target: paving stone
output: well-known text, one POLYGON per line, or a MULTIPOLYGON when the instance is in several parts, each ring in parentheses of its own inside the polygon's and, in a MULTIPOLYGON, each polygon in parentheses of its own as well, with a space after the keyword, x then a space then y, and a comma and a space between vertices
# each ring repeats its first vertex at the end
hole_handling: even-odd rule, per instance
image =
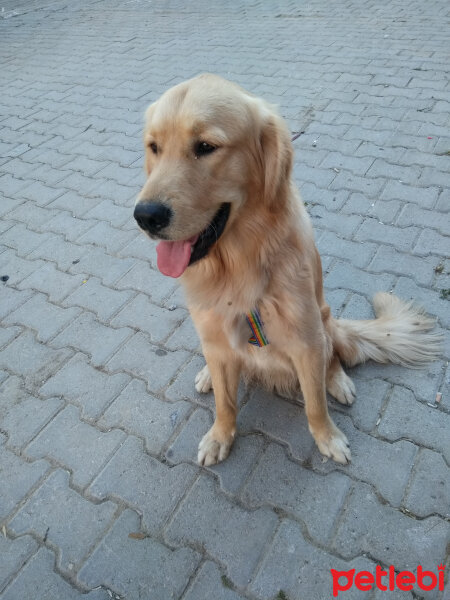
POLYGON ((339 237, 333 233, 328 231, 325 231, 317 245, 321 255, 330 255, 348 260, 360 267, 367 266, 376 250, 376 245, 369 243, 359 243, 346 240, 339 237))
POLYGON ((10 343, 14 338, 18 337, 21 332, 22 331, 20 327, 2 327, 0 330, 0 347, 3 347, 10 343))
POLYGON ((2 493, 0 497, 0 519, 2 520, 8 515, 13 512, 23 499, 45 474, 50 466, 48 462, 41 460, 30 463, 12 453, 4 445, 0 445, 0 471, 2 483, 2 493))
MULTIPOLYGON (((146 295, 142 294, 138 294, 112 319, 111 324, 116 327, 121 326, 128 326, 147 333, 153 342, 162 342, 174 329, 178 330, 177 326, 186 316, 184 309, 176 309, 171 311, 151 303, 146 295)), ((115 294, 130 294, 130 292, 120 292, 114 291, 115 294)))
POLYGON ((367 171, 367 177, 382 177, 400 180, 407 183, 416 183, 418 179, 418 174, 416 169, 412 169, 408 167, 404 167, 396 164, 392 164, 382 159, 376 159, 367 171))
POLYGON ((324 461, 317 449, 312 456, 312 465, 315 470, 322 473, 329 473, 337 469, 350 476, 373 485, 379 494, 393 506, 399 506, 407 484, 418 449, 415 445, 403 439, 395 443, 387 442, 361 432, 354 427, 350 418, 343 415, 333 414, 333 419, 338 427, 345 433, 349 441, 352 454, 351 462, 344 467, 330 460, 324 461), (386 477, 386 465, 390 465, 389 477, 386 477))
POLYGON ((350 298, 340 316, 341 318, 345 319, 360 320, 371 319, 375 318, 372 305, 366 298, 357 294, 352 294, 350 298))
MULTIPOLYGON (((13 249, 8 249, 0 255, 0 270, 3 275, 8 275, 8 285, 3 287, 15 286, 25 278, 38 269, 44 264, 42 261, 25 259, 18 257, 13 249)), ((3 292, 0 297, 0 303, 3 295, 3 292)))
MULTIPOLYGON (((16 222, 3 219, 0 222, 0 232, 3 233, 3 232, 8 230, 14 226, 16 222)), ((6 246, 1 246, 1 250, 2 252, 6 251, 6 246)), ((14 250, 10 249, 8 249, 12 252, 14 250)))
POLYGON ((438 200, 435 207, 435 209, 444 213, 448 213, 450 209, 450 190, 448 189, 444 189, 439 196, 438 200))
POLYGON ((29 536, 23 536, 17 539, 13 540, 8 539, 2 535, 0 538, 0 553, 2 557, 2 562, 0 566, 0 594, 6 585, 35 551, 37 550, 37 543, 29 536))
POLYGON ((353 174, 347 171, 340 171, 335 178, 329 187, 334 190, 346 189, 351 191, 360 192, 370 197, 377 197, 382 189, 384 181, 381 177, 375 179, 367 177, 361 177, 353 174))
POLYGON ((434 570, 443 560, 450 527, 444 520, 434 516, 421 520, 414 519, 397 510, 379 502, 370 488, 363 484, 358 484, 353 491, 343 517, 339 525, 333 546, 343 557, 350 558, 365 551, 375 560, 385 565, 394 564, 396 569, 414 571, 419 564, 426 570, 434 570), (395 537, 391 534, 395 530, 395 537))
MULTIPOLYGON (((327 229, 349 237, 352 235, 352 234, 362 222, 362 218, 357 215, 341 215, 332 211, 328 211, 322 206, 316 205, 311 208, 310 213, 314 226, 320 228, 327 229)), ((347 246, 351 245, 351 243, 347 241, 347 246)))
POLYGON ((17 600, 17 598, 33 598, 33 600, 47 600, 55 598, 64 598, 64 600, 110 600, 111 597, 105 589, 93 590, 86 594, 74 588, 53 571, 54 559, 54 554, 45 548, 40 548, 38 552, 29 561, 3 593, 2 600, 17 600))
POLYGON ((79 410, 71 405, 62 410, 41 432, 26 449, 26 455, 33 458, 48 457, 54 459, 57 463, 71 471, 73 482, 76 486, 83 487, 87 486, 101 469, 125 438, 123 432, 117 430, 106 433, 102 433, 97 429, 79 420, 79 410), (80 445, 80 440, 84 441, 80 445))
POLYGON ((85 499, 69 487, 69 472, 61 470, 57 470, 51 474, 33 494, 9 523, 8 528, 17 536, 32 532, 41 542, 45 541, 52 547, 59 548, 58 568, 69 573, 76 571, 82 560, 94 547, 96 542, 102 537, 112 522, 117 506, 109 501, 97 505, 85 499), (76 515, 76 519, 67 520, 67 514, 76 515))
MULTIPOLYGON (((157 269, 156 262, 156 242, 142 233, 133 239, 117 253, 120 256, 138 258, 148 263, 153 269, 157 269)), ((126 211, 129 215, 130 212, 127 208, 126 211)), ((125 210, 122 207, 121 210, 125 210)))
MULTIPOLYGON (((79 243, 88 243, 104 247, 109 254, 114 254, 117 252, 138 234, 135 230, 129 231, 124 231, 111 226, 107 223, 103 222, 99 222, 79 238, 79 243)), ((92 210, 88 212, 92 213, 92 210)))
MULTIPOLYGON (((0 208, 0 215, 2 218, 9 213, 8 217, 14 219, 14 215, 20 210, 20 205, 16 199, 4 197, 2 199, 2 204, 0 208)), ((2 183, 2 179, 0 179, 0 184, 2 183)), ((20 201, 23 202, 23 200, 20 201)))
POLYGON ((165 299, 171 295, 177 286, 173 279, 164 276, 150 267, 150 264, 142 261, 137 262, 128 272, 115 283, 116 289, 132 289, 143 292, 149 295, 152 301, 158 304, 162 304, 165 299))
POLYGON ((389 291, 393 288, 394 277, 388 274, 376 275, 369 273, 365 270, 357 269, 350 265, 340 262, 336 262, 333 268, 325 279, 325 286, 332 289, 338 288, 349 289, 357 293, 362 293, 370 297, 374 295, 377 291, 389 291))
POLYGON ((34 181, 20 192, 21 197, 28 199, 40 206, 46 206, 63 194, 64 190, 48 186, 34 179, 34 181))
MULTIPOLYGON (((256 435, 240 436, 238 435, 234 443, 229 456, 225 462, 206 468, 218 476, 222 488, 229 493, 236 494, 248 477, 254 466, 263 446, 263 436, 256 435)), ((213 418, 210 412, 199 407, 190 417, 179 434, 166 452, 166 456, 170 462, 177 464, 188 461, 197 464, 198 443, 213 424, 213 418)))
POLYGON ((185 419, 191 407, 189 403, 180 401, 174 403, 162 401, 148 393, 143 382, 136 380, 132 380, 108 408, 99 421, 99 425, 103 427, 121 427, 131 434, 138 435, 144 439, 147 452, 157 454, 161 451, 162 447, 185 419))
POLYGON ((71 294, 64 299, 63 304, 66 306, 78 306, 82 308, 96 313, 99 318, 103 321, 108 321, 110 317, 119 311, 133 296, 132 292, 112 290, 109 287, 103 286, 97 278, 94 277, 87 280, 71 294))
POLYGON ((126 342, 107 364, 107 370, 112 371, 119 370, 128 371, 133 375, 146 380, 150 390, 154 392, 158 391, 169 383, 180 367, 188 358, 188 353, 182 350, 172 351, 166 351, 150 343, 148 337, 141 333, 137 333, 126 342))
POLYGON ((408 204, 403 209, 397 220, 397 224, 403 227, 407 226, 415 225, 419 222, 421 226, 438 229, 443 235, 448 234, 448 227, 445 226, 446 219, 444 214, 435 210, 426 210, 412 204, 408 204))
POLYGON ((450 510, 449 502, 450 492, 450 475, 449 468, 440 454, 425 448, 421 450, 415 465, 414 474, 405 499, 404 504, 408 510, 420 517, 425 517, 429 515, 437 513, 448 518, 450 510))
POLYGON ((291 403, 263 390, 256 389, 251 391, 249 400, 238 416, 238 430, 246 432, 258 431, 287 446, 293 457, 301 461, 308 460, 314 445, 314 441, 308 429, 307 421, 303 406, 291 403))
POLYGON ((85 355, 79 353, 72 358, 40 388, 39 393, 46 397, 59 396, 68 400, 81 407, 83 418, 96 419, 130 381, 130 377, 122 373, 107 375, 101 371, 90 366, 85 355))
POLYGON ((434 257, 416 257, 408 253, 399 252, 389 246, 380 246, 368 268, 369 271, 374 271, 380 273, 393 273, 399 275, 408 274, 418 283, 422 285, 431 285, 435 273, 434 269, 438 260, 434 257))
POLYGON ((80 256, 83 252, 83 248, 66 240, 60 235, 56 235, 48 233, 47 236, 47 240, 45 241, 28 255, 28 259, 40 259, 55 262, 61 271, 67 271, 72 264, 80 258, 80 256))
MULTIPOLYGON (((99 366, 105 364, 109 357, 115 353, 118 349, 132 333, 132 330, 125 328, 114 329, 103 325, 97 321, 93 315, 89 313, 83 313, 76 319, 64 330, 50 342, 56 347, 72 346, 78 350, 88 353, 91 357, 91 361, 94 366, 99 366)), ((125 368, 120 365, 119 368, 125 368)))
POLYGON ((45 295, 37 293, 17 309, 8 315, 3 321, 7 324, 18 324, 23 325, 35 330, 38 341, 42 342, 46 342, 53 337, 62 329, 77 317, 81 311, 76 308, 70 308, 64 309, 48 301, 45 295))
POLYGON ((182 400, 187 400, 211 409, 214 409, 214 396, 212 391, 205 394, 197 392, 195 388, 195 377, 200 370, 205 366, 205 359, 201 356, 194 356, 191 360, 182 367, 178 373, 176 378, 164 392, 165 396, 171 401, 182 400))
POLYGON ((201 346, 199 338, 191 318, 188 315, 181 325, 176 328, 171 336, 165 341, 165 346, 171 349, 183 348, 195 352, 201 352, 201 346))
POLYGON ((371 157, 366 157, 346 156, 338 152, 329 152, 324 160, 320 163, 320 167, 331 168, 333 169, 340 168, 346 169, 357 175, 364 176, 375 160, 371 157))
POLYGON ((375 427, 386 397, 391 387, 388 382, 383 381, 382 379, 370 378, 370 373, 368 379, 363 379, 364 375, 363 366, 358 376, 353 369, 347 370, 348 374, 353 381, 356 387, 356 400, 350 409, 334 400, 331 406, 333 411, 342 412, 349 415, 357 428, 363 431, 370 432, 375 427))
POLYGON ((47 230, 55 233, 62 234, 68 240, 75 241, 84 233, 95 225, 98 221, 91 219, 91 220, 79 218, 75 218, 69 210, 60 210, 58 214, 47 222, 46 227, 47 230))
POLYGON ((384 223, 390 223, 392 224, 402 204, 397 200, 384 201, 379 199, 370 199, 365 197, 365 195, 357 193, 353 193, 343 207, 342 212, 346 213, 362 215, 376 218, 384 223))
POLYGON ((169 307, 174 306, 183 308, 187 309, 187 303, 184 292, 181 286, 179 284, 173 291, 163 302, 163 306, 169 307))
POLYGON ((164 525, 179 501, 184 495, 193 482, 198 469, 190 465, 184 464, 170 468, 166 465, 149 456, 143 449, 141 441, 130 436, 125 441, 120 448, 93 482, 88 491, 91 496, 103 500, 106 496, 121 499, 131 506, 136 508, 143 516, 143 523, 148 532, 156 532, 164 525))
POLYGON ((135 262, 131 259, 122 259, 108 255, 103 249, 91 246, 84 248, 81 254, 79 262, 71 266, 70 270, 74 273, 80 273, 84 275, 89 274, 97 277, 101 279, 104 285, 111 286, 120 278, 130 270, 135 262))
POLYGON ((403 200, 407 202, 413 202, 425 208, 431 208, 435 205, 439 192, 439 187, 416 187, 407 185, 398 181, 388 181, 380 198, 388 200, 394 199, 403 200))
MULTIPOLYGON (((2 286, 2 289, 8 289, 10 294, 15 294, 15 290, 9 286, 17 285, 17 284, 44 264, 44 263, 38 260, 29 260, 21 258, 15 254, 15 250, 8 249, 0 254, 0 270, 3 275, 8 275, 8 285, 2 286)), ((2 291, 0 298, 0 308, 6 300, 4 299, 8 292, 2 291)), ((20 295, 24 296, 27 294, 23 293, 20 295)))
POLYGON ((2 244, 15 250, 19 256, 24 257, 35 249, 46 240, 43 235, 27 229, 23 224, 20 223, 15 225, 2 234, 2 244))
POLYGON ((389 364, 380 364, 369 362, 352 369, 351 373, 357 376, 367 379, 374 377, 382 378, 389 382, 402 386, 414 392, 417 399, 426 402, 434 402, 436 394, 439 390, 441 384, 442 376, 445 366, 442 361, 435 361, 423 369, 410 369, 389 364))
POLYGON ((30 386, 36 385, 40 385, 68 359, 71 353, 69 350, 53 350, 40 343, 36 342, 34 335, 28 331, 24 331, 10 343, 7 347, 0 351, 0 368, 5 368, 12 372, 25 378, 25 382, 30 386))
MULTIPOLYGON (((6 174, 1 177, 1 184, 2 194, 9 198, 15 199, 16 196, 18 196, 17 202, 21 203, 24 191, 31 184, 30 180, 22 179, 18 177, 14 177, 10 174, 6 174)), ((5 135, 5 130, 3 127, 2 132, 2 139, 5 135)))
MULTIPOLYGON (((122 228, 124 227, 136 230, 136 223, 133 218, 133 216, 129 208, 116 205, 110 200, 105 199, 97 204, 97 205, 85 214, 85 218, 90 219, 105 220, 116 228, 122 228)), ((129 241, 126 246, 130 243, 129 241)))
POLYGON ((78 580, 92 589, 103 584, 124 597, 132 599, 151 597, 160 600, 175 600, 179 598, 200 561, 200 554, 188 548, 181 548, 173 551, 150 537, 135 539, 129 535, 140 531, 139 515, 130 510, 125 510, 117 520, 113 527, 80 571, 78 580), (118 547, 121 551, 117 552, 118 547))
POLYGON ((28 289, 33 289, 47 294, 51 302, 58 303, 81 285, 83 280, 81 276, 68 274, 58 270, 52 263, 45 263, 18 284, 18 288, 23 290, 28 289))
POLYGON ((244 597, 231 589, 228 580, 220 572, 217 566, 211 561, 206 561, 196 576, 193 584, 185 595, 184 600, 197 600, 200 598, 207 598, 213 589, 215 600, 244 600, 244 597))
POLYGON ((441 256, 443 257, 448 256, 448 235, 444 236, 432 229, 424 229, 420 234, 414 247, 414 254, 427 255, 431 254, 441 256))
POLYGON ((116 181, 122 185, 132 185, 134 182, 134 175, 132 172, 132 168, 125 168, 109 162, 109 164, 96 174, 96 178, 104 178, 110 180, 116 181))
POLYGON ((346 290, 339 290, 341 289, 334 290, 330 290, 326 289, 326 301, 329 305, 332 311, 333 316, 337 317, 340 315, 350 293, 346 290))
POLYGON ((193 543, 202 544, 208 553, 217 560, 226 565, 228 576, 238 586, 246 586, 261 557, 263 550, 275 530, 278 520, 274 512, 267 509, 260 509, 250 512, 233 503, 217 490, 215 482, 203 475, 194 485, 182 502, 173 520, 166 530, 166 537, 170 543, 179 544, 193 543), (212 530, 216 532, 214 536, 209 535, 212 530))
MULTIPOLYGON (((81 218, 96 205, 96 200, 80 193, 72 189, 64 193, 47 205, 50 209, 60 209, 65 211, 69 211, 72 217, 81 218)), ((83 179, 82 174, 76 174, 71 182, 68 177, 64 177, 64 181, 62 183, 65 188, 68 188, 75 183, 75 179, 79 180, 80 184, 83 179)), ((91 183, 88 187, 92 187, 92 180, 87 178, 85 180, 91 183)), ((85 189, 84 191, 89 191, 85 189)))
POLYGON ((380 434, 390 440, 405 438, 412 440, 417 444, 422 445, 443 453, 447 460, 450 458, 450 449, 448 429, 440 411, 430 407, 426 404, 416 401, 413 394, 410 390, 396 386, 393 392, 378 429, 380 434))
MULTIPOLYGON (((412 595, 409 591, 401 591, 398 588, 392 591, 389 591, 389 600, 413 600, 414 597, 412 595)), ((376 589, 375 593, 374 600, 384 600, 386 597, 385 591, 383 590, 376 589)))
POLYGON ((401 228, 381 223, 372 219, 366 219, 355 235, 355 239, 364 242, 371 241, 386 244, 391 244, 400 251, 406 252, 410 250, 418 236, 420 231, 417 227, 405 227, 401 228))
MULTIPOLYGON (((98 179, 99 175, 98 173, 96 178, 93 182, 93 186, 89 188, 88 195, 96 199, 96 203, 106 198, 112 199, 114 203, 120 206, 126 206, 130 208, 130 214, 133 210, 133 206, 139 189, 119 184, 114 180, 98 179), (97 185, 95 180, 99 182, 97 185)), ((97 132, 96 137, 99 135, 97 132)))
MULTIPOLYGON (((48 209, 41 207, 32 201, 27 201, 18 206, 8 214, 8 218, 12 219, 15 221, 21 222, 26 225, 26 227, 34 231, 42 231, 42 226, 46 224, 49 220, 58 214, 58 211, 48 209)), ((7 213, 3 209, 8 200, 7 198, 2 201, 2 209, 0 209, 0 214, 7 213)))
MULTIPOLYGON (((332 598, 333 581, 330 569, 341 571, 347 571, 354 568, 357 572, 364 570, 374 572, 374 564, 365 558, 359 557, 347 562, 312 545, 303 535, 300 526, 295 522, 288 520, 284 520, 276 534, 268 552, 265 557, 250 587, 251 592, 258 598, 266 600, 283 597, 280 592, 284 592, 284 597, 290 600, 302 600, 306 598, 332 598)), ((352 599, 363 599, 368 592, 362 593, 354 586, 349 590, 345 592, 345 598, 352 599)))
POLYGON ((44 401, 34 398, 23 389, 22 381, 17 377, 12 376, 0 385, 0 419, 2 431, 8 434, 8 446, 11 448, 19 449, 32 439, 53 417, 63 405, 62 401, 55 398, 50 398, 44 401))
POLYGON ((310 536, 324 545, 329 539, 338 516, 341 511, 351 483, 348 477, 336 473, 327 476, 326 481, 327 494, 324 494, 325 478, 291 461, 281 447, 272 443, 266 449, 246 484, 242 494, 245 503, 251 506, 262 506, 268 504, 275 507, 283 509, 303 521, 310 536))

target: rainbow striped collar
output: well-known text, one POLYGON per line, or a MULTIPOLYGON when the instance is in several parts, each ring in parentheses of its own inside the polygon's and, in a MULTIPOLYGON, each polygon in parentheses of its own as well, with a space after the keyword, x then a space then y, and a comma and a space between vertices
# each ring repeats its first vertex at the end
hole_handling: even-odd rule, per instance
POLYGON ((249 338, 248 343, 260 347, 270 344, 264 332, 263 323, 257 309, 255 309, 246 315, 246 319, 249 325, 253 335, 249 338))

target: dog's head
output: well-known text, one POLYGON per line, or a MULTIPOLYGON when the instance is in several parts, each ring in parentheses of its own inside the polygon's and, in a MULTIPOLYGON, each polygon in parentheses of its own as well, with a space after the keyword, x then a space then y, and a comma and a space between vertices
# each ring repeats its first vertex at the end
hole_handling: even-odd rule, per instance
POLYGON ((237 219, 242 208, 252 202, 261 204, 270 209, 276 205, 280 187, 287 184, 291 169, 292 153, 288 130, 282 120, 270 105, 246 92, 236 85, 216 76, 207 74, 180 84, 169 90, 147 109, 144 137, 146 151, 145 162, 147 180, 137 200, 134 215, 140 227, 153 238, 162 240, 158 247, 158 265, 163 274, 179 277, 189 265, 206 256, 209 250, 237 219))

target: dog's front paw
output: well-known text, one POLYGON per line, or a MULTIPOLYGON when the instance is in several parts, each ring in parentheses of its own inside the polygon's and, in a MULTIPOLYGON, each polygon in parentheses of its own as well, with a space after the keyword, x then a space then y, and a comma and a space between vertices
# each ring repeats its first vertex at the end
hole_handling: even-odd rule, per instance
POLYGON ((351 458, 351 454, 347 437, 331 422, 327 428, 320 432, 311 432, 321 453, 325 456, 330 458, 339 463, 346 464, 350 462, 351 458))
POLYGON ((230 451, 235 436, 235 432, 228 434, 219 433, 218 429, 213 424, 213 426, 202 439, 199 445, 198 452, 198 463, 204 466, 208 466, 216 464, 226 459, 230 451))
POLYGON ((208 366, 206 365, 202 370, 198 372, 195 378, 195 388, 197 392, 202 393, 208 393, 212 388, 212 382, 208 366))

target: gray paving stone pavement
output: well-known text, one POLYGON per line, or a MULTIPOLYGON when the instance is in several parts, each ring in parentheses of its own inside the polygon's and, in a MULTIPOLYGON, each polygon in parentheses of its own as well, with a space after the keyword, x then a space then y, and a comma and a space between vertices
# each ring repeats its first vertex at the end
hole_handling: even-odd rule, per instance
MULTIPOLYGON (((199 342, 177 283, 156 271, 154 245, 138 232, 132 217, 133 202, 144 180, 141 132, 144 109, 167 88, 202 71, 217 72, 278 105, 293 132, 303 132, 295 142, 294 174, 313 221, 323 261, 327 297, 335 315, 351 318, 371 318, 371 294, 383 289, 423 304, 446 334, 449 324, 450 97, 448 4, 445 0, 376 2, 369 0, 246 2, 152 2, 148 0, 4 0, 0 7, 0 274, 10 278, 0 282, 0 600, 110 600, 331 600, 331 569, 374 571, 377 564, 415 571, 419 564, 435 572, 441 562, 449 569, 450 441, 449 337, 441 358, 423 370, 368 364, 352 369, 358 399, 350 409, 329 400, 333 416, 350 438, 354 459, 347 468, 322 460, 308 431, 302 403, 240 386, 238 437, 227 462, 207 469, 196 465, 197 443, 213 421, 213 394, 197 394, 192 381, 203 364, 199 342)), ((446 591, 360 591, 355 586, 338 597, 371 600, 450 599, 450 583, 446 591)))

